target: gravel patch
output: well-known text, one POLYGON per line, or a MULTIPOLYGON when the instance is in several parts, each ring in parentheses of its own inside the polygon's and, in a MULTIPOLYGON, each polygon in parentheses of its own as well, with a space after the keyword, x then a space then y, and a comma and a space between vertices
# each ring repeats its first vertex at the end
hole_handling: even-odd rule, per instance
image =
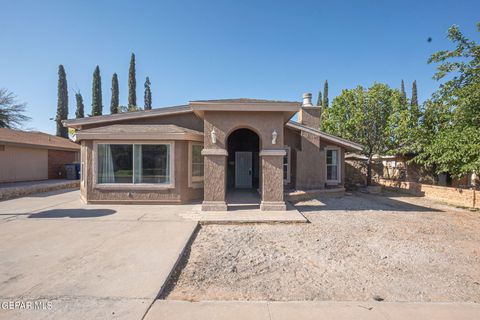
POLYGON ((265 300, 282 301, 315 300, 360 301, 373 300, 423 302, 480 302, 480 214, 434 204, 423 199, 405 196, 377 196, 361 194, 354 194, 341 197, 324 197, 295 204, 297 208, 310 220, 311 224, 279 225, 210 225, 202 227, 180 267, 168 285, 163 298, 179 300, 265 300))

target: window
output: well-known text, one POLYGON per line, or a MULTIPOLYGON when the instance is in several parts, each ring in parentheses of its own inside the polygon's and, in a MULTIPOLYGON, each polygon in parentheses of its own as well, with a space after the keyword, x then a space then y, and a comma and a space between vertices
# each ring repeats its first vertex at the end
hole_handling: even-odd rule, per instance
POLYGON ((171 181, 170 144, 98 144, 97 181, 101 184, 109 183, 130 184, 170 184, 171 181))
POLYGON ((340 180, 339 165, 339 149, 327 149, 326 152, 326 159, 327 177, 327 181, 335 182, 339 182, 340 180))
POLYGON ((291 183, 290 182, 290 148, 288 147, 285 148, 286 154, 283 159, 283 179, 285 184, 291 183))
POLYGON ((198 143, 190 143, 189 146, 189 185, 193 187, 193 183, 203 182, 204 177, 204 159, 201 153, 203 149, 203 145, 198 143))
POLYGON ((191 159, 192 181, 202 181, 203 179, 203 157, 202 155, 203 145, 199 144, 192 144, 192 155, 191 159))

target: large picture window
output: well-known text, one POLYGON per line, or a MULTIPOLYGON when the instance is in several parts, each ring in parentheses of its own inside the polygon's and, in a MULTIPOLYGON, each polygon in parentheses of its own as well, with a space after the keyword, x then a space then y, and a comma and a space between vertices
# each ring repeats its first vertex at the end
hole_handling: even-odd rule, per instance
POLYGON ((97 173, 97 181, 101 184, 119 183, 124 184, 171 184, 170 144, 98 144, 97 173))
POLYGON ((337 149, 327 149, 326 152, 326 159, 327 177, 327 181, 337 182, 341 179, 339 179, 340 175, 339 170, 339 150, 337 149))

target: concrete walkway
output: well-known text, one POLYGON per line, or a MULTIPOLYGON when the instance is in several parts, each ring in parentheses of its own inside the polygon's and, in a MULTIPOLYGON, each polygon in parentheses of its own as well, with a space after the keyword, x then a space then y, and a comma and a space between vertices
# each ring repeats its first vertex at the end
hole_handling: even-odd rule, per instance
POLYGON ((141 319, 155 299, 178 260, 196 227, 197 222, 183 220, 179 215, 180 210, 186 210, 189 206, 123 205, 84 205, 79 199, 79 191, 61 192, 57 191, 0 202, 0 319, 141 319), (14 302, 51 302, 51 310, 26 310, 18 307, 11 310, 3 304, 14 302))
POLYGON ((442 303, 399 303, 377 302, 234 302, 194 302, 163 300, 157 300, 144 319, 149 320, 185 320, 189 319, 202 320, 232 320, 236 319, 247 320, 301 320, 333 319, 338 320, 348 319, 381 320, 430 319, 440 320, 444 319, 469 320, 480 318, 480 304, 442 303))

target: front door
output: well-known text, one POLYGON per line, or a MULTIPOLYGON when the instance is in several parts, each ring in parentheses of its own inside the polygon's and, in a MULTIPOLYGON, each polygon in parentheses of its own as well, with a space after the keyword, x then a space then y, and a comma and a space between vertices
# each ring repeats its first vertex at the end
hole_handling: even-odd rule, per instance
POLYGON ((235 152, 235 188, 252 188, 252 152, 235 152))

